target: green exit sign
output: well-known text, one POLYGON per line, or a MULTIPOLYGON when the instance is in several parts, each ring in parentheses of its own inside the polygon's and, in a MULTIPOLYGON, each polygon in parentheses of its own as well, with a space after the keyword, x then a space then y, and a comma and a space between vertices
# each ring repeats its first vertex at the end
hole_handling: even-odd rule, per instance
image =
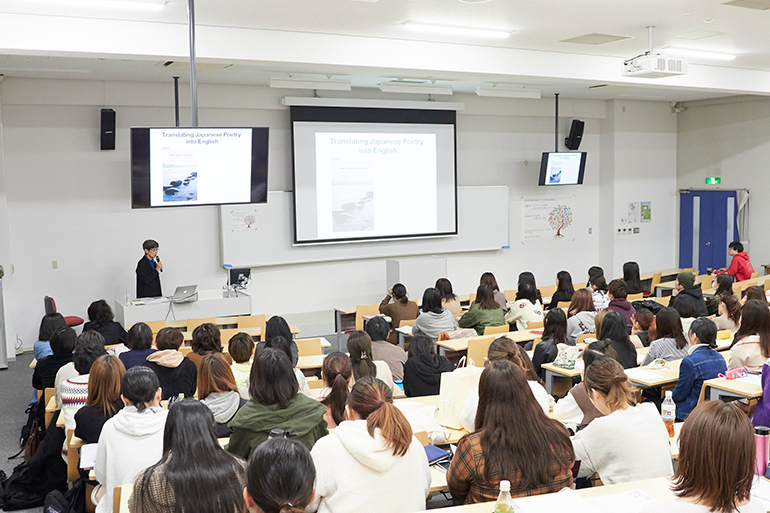
POLYGON ((705 183, 708 184, 721 184, 721 177, 708 177, 705 179, 705 183))

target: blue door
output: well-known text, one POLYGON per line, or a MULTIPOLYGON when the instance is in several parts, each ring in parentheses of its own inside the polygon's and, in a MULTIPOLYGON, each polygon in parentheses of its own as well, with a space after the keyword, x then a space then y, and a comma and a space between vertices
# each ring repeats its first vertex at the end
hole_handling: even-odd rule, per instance
POLYGON ((679 266, 683 268, 696 267, 701 274, 705 274, 708 268, 716 269, 726 267, 728 259, 727 248, 729 243, 740 239, 737 226, 737 204, 735 191, 704 191, 690 190, 680 192, 680 221, 679 266))

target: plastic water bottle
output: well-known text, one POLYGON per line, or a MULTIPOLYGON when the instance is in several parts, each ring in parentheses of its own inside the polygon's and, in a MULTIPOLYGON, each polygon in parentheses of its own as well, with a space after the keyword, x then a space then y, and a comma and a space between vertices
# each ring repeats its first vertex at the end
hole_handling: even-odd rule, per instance
POLYGON ((128 288, 127 287, 125 294, 125 304, 126 306, 130 305, 130 292, 128 288))
POLYGON ((672 391, 665 391, 665 398, 661 406, 661 415, 668 431, 669 437, 674 437, 674 424, 676 416, 676 407, 672 395, 672 391))
POLYGON ((494 513, 510 513, 514 512, 514 506, 510 491, 510 481, 506 480, 502 480, 500 483, 500 492, 494 507, 494 513))

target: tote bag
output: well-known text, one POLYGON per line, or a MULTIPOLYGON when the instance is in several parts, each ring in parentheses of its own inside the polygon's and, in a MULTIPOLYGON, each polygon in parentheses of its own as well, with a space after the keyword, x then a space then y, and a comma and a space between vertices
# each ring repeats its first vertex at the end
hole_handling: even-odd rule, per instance
POLYGON ((436 413, 436 419, 441 425, 455 429, 462 429, 461 416, 465 401, 470 391, 478 387, 480 376, 484 369, 471 364, 466 364, 466 358, 463 357, 454 371, 441 374, 439 404, 436 413))

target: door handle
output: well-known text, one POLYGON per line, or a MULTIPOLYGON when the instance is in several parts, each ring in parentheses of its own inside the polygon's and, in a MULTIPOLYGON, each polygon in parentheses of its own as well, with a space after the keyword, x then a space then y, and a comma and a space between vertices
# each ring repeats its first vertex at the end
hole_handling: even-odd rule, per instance
POLYGON ((711 242, 706 242, 705 244, 706 246, 710 246, 711 244, 711 242))

